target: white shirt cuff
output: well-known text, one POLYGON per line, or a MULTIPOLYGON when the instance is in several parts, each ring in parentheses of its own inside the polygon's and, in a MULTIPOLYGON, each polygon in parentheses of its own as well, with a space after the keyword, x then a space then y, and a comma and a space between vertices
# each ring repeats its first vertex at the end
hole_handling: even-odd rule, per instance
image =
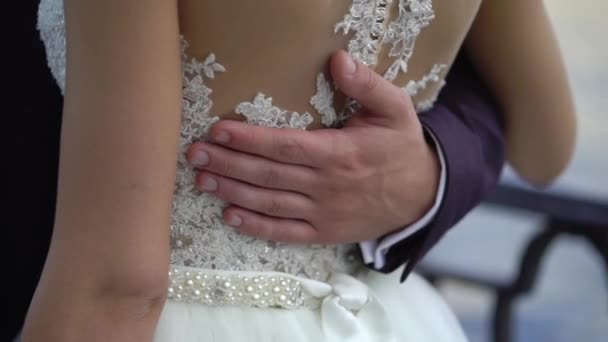
POLYGON ((399 231, 386 236, 382 239, 368 240, 359 243, 363 259, 366 264, 373 264, 374 269, 379 269, 383 268, 386 262, 386 255, 392 246, 409 237, 428 225, 435 217, 443 201, 447 178, 445 157, 438 142, 435 137, 431 132, 427 131, 433 140, 438 154, 440 165, 440 178, 435 201, 431 209, 419 220, 399 231))

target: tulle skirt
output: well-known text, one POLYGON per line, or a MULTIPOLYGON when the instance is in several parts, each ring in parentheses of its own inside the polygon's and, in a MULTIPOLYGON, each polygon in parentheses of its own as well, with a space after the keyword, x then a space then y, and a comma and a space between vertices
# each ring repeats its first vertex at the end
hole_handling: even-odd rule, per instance
MULTIPOLYGON (((315 304, 292 309, 243 305, 211 305, 171 300, 166 303, 155 334, 154 342, 224 342, 231 341, 264 342, 303 342, 307 341, 322 342, 393 342, 413 341, 432 342, 458 342, 467 340, 459 323, 451 310, 433 287, 419 276, 412 274, 404 284, 399 283, 400 270, 388 275, 366 270, 355 276, 336 274, 327 283, 302 279, 297 280, 306 296, 313 299, 315 304)), ((280 276, 280 274, 260 272, 254 275, 268 278, 280 276)))

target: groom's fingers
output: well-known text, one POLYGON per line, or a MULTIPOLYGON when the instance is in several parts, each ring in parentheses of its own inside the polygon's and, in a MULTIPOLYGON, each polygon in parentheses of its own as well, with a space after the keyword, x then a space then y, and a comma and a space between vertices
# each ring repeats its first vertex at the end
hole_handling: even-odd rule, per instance
POLYGON ((319 238, 319 232, 308 222, 300 220, 267 216, 247 209, 232 205, 224 211, 224 218, 225 222, 235 228, 239 233, 255 237, 262 240, 292 243, 315 243, 319 238))
POLYGON ((232 120, 222 120, 211 127, 211 141, 229 148, 243 152, 260 156, 279 162, 313 167, 322 166, 331 158, 332 144, 328 139, 329 135, 314 131, 308 131, 290 128, 271 128, 252 125, 232 120))
POLYGON ((331 70, 333 78, 342 92, 349 97, 354 99, 366 109, 367 114, 372 117, 374 122, 386 127, 393 127, 400 124, 407 124, 408 120, 416 115, 413 106, 409 97, 404 90, 396 86, 366 66, 352 59, 349 54, 344 51, 338 51, 332 56, 331 63, 331 70))
POLYGON ((266 188, 291 191, 306 194, 312 188, 317 176, 311 168, 298 165, 279 163, 275 161, 248 153, 241 153, 232 149, 202 142, 192 144, 187 152, 186 156, 190 164, 198 169, 207 171, 250 184, 266 188))

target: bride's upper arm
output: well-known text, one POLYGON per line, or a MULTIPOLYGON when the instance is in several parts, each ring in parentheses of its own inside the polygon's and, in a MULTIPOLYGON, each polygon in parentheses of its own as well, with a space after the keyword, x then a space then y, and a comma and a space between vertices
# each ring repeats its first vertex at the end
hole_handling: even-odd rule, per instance
POLYGON ((49 263, 51 278, 56 276, 61 284, 61 277, 70 277, 70 287, 135 291, 166 291, 165 280, 168 267, 169 227, 172 191, 174 182, 180 119, 181 83, 177 0, 65 0, 67 36, 67 75, 61 150, 58 202, 54 236, 49 263))
POLYGON ((500 105, 505 112, 506 124, 507 154, 509 162, 520 175, 535 184, 546 184, 559 175, 567 165, 573 152, 576 132, 575 113, 572 97, 558 44, 543 4, 541 0, 510 0, 500 1, 484 1, 467 39, 467 49, 474 63, 495 93, 500 105))

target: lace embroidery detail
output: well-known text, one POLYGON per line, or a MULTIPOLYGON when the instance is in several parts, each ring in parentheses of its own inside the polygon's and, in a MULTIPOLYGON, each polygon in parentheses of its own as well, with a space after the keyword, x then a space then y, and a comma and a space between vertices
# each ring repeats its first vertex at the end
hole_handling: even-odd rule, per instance
POLYGON ((419 34, 424 27, 428 26, 435 16, 434 15, 432 0, 399 0, 399 16, 395 21, 390 23, 383 40, 383 43, 393 44, 389 54, 390 57, 398 57, 388 69, 384 76, 387 80, 392 81, 396 78, 399 72, 407 72, 407 67, 409 60, 413 54, 415 42, 419 34))
POLYGON ((353 3, 348 14, 335 27, 335 33, 342 31, 343 34, 347 34, 351 31, 355 32, 354 36, 348 44, 348 51, 352 56, 366 65, 371 67, 376 66, 381 40, 385 30, 385 23, 387 16, 386 6, 391 0, 353 0, 353 3))
MULTIPOLYGON (((346 34, 353 30, 355 34, 348 44, 348 51, 354 58, 371 67, 377 64, 380 45, 385 44, 392 45, 388 56, 397 58, 384 74, 384 78, 390 81, 394 81, 400 72, 406 73, 409 61, 413 53, 416 40, 422 29, 430 24, 435 17, 433 7, 432 0, 399 0, 398 8, 399 14, 396 20, 387 23, 388 9, 393 0, 354 0, 350 10, 343 20, 335 26, 335 32, 341 31, 346 34)), ((362 108, 354 101, 348 98, 346 106, 337 119, 338 125, 342 125, 356 112, 362 108)), ((436 99, 436 93, 435 96, 415 104, 418 109, 430 110, 436 99)), ((413 84, 424 88, 428 82, 413 84)), ((413 86, 411 81, 406 87, 413 86)))
MULTIPOLYGON (((225 67, 220 64, 216 62, 215 54, 211 53, 202 63, 194 59, 185 65, 185 72, 192 74, 204 74, 207 78, 214 79, 215 75, 215 72, 224 72, 226 71, 225 67)), ((184 42, 185 40, 182 36, 181 40, 184 42)), ((185 44, 187 48, 187 42, 182 44, 183 45, 185 44)))
POLYGON ((38 10, 38 20, 37 27, 39 31, 47 53, 47 62, 53 76, 57 83, 63 95, 65 95, 66 65, 66 48, 65 19, 62 1, 49 1, 41 0, 38 10))
POLYGON ((311 98, 310 102, 317 111, 321 116, 321 120, 323 125, 327 127, 332 127, 336 123, 337 119, 337 115, 335 110, 333 106, 334 102, 334 93, 329 82, 325 78, 324 73, 319 73, 317 77, 317 93, 311 98))
POLYGON ((389 56, 397 58, 388 69, 384 76, 388 81, 393 81, 400 71, 407 72, 407 64, 413 52, 416 39, 423 28, 429 25, 434 17, 432 0, 399 0, 398 8, 399 14, 397 19, 387 24, 387 9, 393 0, 354 0, 350 10, 343 20, 335 26, 335 32, 341 31, 345 34, 355 30, 355 34, 348 45, 348 51, 354 58, 371 67, 377 64, 379 49, 382 44, 392 44, 389 56))
POLYGON ((416 103, 416 109, 417 113, 421 113, 427 111, 432 108, 441 90, 445 84, 444 79, 440 77, 440 73, 448 66, 444 64, 435 64, 432 68, 421 80, 415 81, 410 81, 406 86, 402 88, 409 96, 415 96, 421 91, 427 88, 429 83, 438 83, 440 84, 437 90, 432 94, 430 98, 420 101, 416 103))
MULTIPOLYGON (((217 62, 215 56, 211 54, 202 62, 189 58, 185 52, 188 46, 186 41, 182 38, 182 54, 184 74, 184 82, 183 95, 184 109, 173 210, 171 229, 171 264, 208 269, 248 271, 276 271, 321 280, 325 280, 333 271, 350 272, 357 266, 353 245, 333 246, 313 246, 280 244, 268 241, 264 241, 238 234, 223 222, 223 211, 228 204, 213 195, 199 192, 194 185, 195 175, 185 159, 185 152, 190 144, 201 137, 206 140, 208 129, 219 119, 210 115, 213 103, 210 97, 213 91, 204 84, 205 78, 216 77, 215 72, 225 72, 226 68, 217 62)), ((245 102, 236 106, 236 112, 245 116, 250 124, 272 127, 287 127, 304 129, 314 120, 309 113, 300 114, 286 111, 272 105, 272 100, 259 93, 252 102, 245 102)))
MULTIPOLYGON (((181 45, 182 65, 183 73, 182 78, 183 82, 182 89, 182 121, 180 145, 184 153, 195 138, 206 138, 210 127, 220 119, 210 113, 213 103, 211 98, 212 90, 204 84, 204 76, 211 79, 215 77, 215 72, 226 72, 225 68, 215 61, 215 56, 212 52, 202 63, 195 59, 187 56, 186 51, 189 46, 183 35, 180 37, 181 45)), ((181 152, 179 156, 185 158, 181 152)))
POLYGON ((433 83, 438 82, 444 83, 443 79, 439 77, 440 73, 448 66, 444 64, 435 64, 432 68, 421 80, 415 81, 410 81, 403 89, 407 92, 409 96, 416 96, 419 92, 427 87, 429 83, 433 83))
POLYGON ((416 113, 421 114, 428 111, 433 108, 434 105, 440 93, 440 89, 435 92, 434 92, 432 96, 424 100, 420 101, 416 103, 416 113))
POLYGON ((236 114, 241 114, 245 116, 250 124, 268 127, 283 128, 293 128, 304 129, 314 121, 313 117, 308 113, 300 114, 296 112, 288 112, 272 105, 272 98, 266 98, 264 94, 258 93, 252 102, 245 102, 238 105, 235 110, 236 114))

